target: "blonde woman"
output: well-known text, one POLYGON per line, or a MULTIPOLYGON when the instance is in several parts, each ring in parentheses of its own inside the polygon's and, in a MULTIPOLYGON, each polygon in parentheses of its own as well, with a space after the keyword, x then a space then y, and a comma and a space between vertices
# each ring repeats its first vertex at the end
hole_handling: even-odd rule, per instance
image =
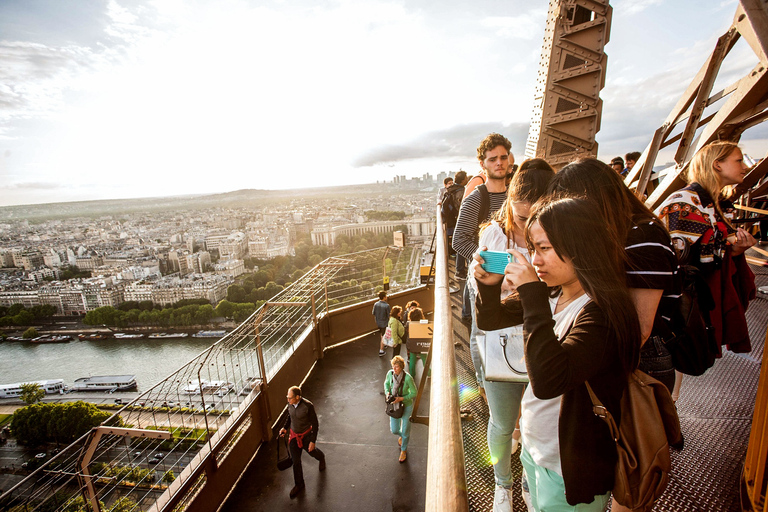
MULTIPOLYGON (((728 199, 732 196, 734 187, 742 182, 748 169, 743 160, 743 155, 737 144, 730 142, 715 142, 704 147, 694 156, 688 168, 686 178, 688 186, 670 195, 656 212, 673 238, 677 238, 688 245, 687 263, 698 268, 707 281, 716 306, 709 314, 719 346, 725 344, 730 351, 743 353, 752 351, 745 315, 748 304, 755 296, 754 275, 746 262, 744 251, 756 244, 756 240, 749 232, 731 223, 735 209, 728 199)), ((679 372, 672 398, 677 399, 682 378, 679 372)))
POLYGON ((405 409, 401 418, 397 418, 389 417, 390 423, 390 431, 397 436, 400 447, 399 463, 406 462, 408 444, 411 426, 410 418, 413 410, 413 401, 417 394, 417 388, 413 379, 405 370, 405 361, 401 356, 397 355, 391 361, 392 370, 387 373, 384 385, 385 394, 388 399, 392 398, 396 402, 402 402, 405 409))

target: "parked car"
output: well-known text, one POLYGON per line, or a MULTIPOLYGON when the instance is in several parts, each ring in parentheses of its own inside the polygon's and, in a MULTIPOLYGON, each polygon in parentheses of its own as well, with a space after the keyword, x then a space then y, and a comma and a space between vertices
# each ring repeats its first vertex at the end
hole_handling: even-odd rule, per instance
POLYGON ((44 459, 47 455, 47 454, 43 452, 44 453, 39 453, 35 455, 35 458, 39 460, 44 459))

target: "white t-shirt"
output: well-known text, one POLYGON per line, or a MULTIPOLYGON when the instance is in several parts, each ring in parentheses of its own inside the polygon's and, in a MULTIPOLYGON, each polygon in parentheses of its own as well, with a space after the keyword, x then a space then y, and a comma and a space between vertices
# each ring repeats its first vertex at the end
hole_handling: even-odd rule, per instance
MULTIPOLYGON (((531 456, 536 464, 553 471, 562 477, 562 472, 560 460, 558 423, 561 403, 561 397, 545 400, 534 397, 532 386, 528 385, 525 390, 521 404, 521 414, 520 423, 522 444, 531 456)), ((585 293, 566 306, 561 312, 553 314, 559 297, 550 298, 550 304, 555 323, 554 332, 561 340, 573 324, 585 305, 589 302, 590 297, 585 293)))

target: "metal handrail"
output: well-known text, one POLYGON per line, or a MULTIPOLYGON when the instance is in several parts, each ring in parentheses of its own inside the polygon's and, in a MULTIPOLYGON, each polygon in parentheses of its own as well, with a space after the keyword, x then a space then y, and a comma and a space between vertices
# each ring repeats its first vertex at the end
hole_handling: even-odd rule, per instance
POLYGON ((431 365, 433 374, 430 393, 429 434, 427 468, 426 511, 442 512, 447 511, 463 512, 469 510, 465 471, 463 442, 460 416, 459 391, 455 360, 447 258, 448 254, 447 241, 441 217, 440 207, 438 205, 436 218, 435 293, 434 329, 433 333, 431 365))

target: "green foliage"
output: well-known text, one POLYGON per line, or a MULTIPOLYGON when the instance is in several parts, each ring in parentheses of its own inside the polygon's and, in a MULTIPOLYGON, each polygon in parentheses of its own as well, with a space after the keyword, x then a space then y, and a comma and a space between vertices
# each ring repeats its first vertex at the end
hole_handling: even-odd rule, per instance
POLYGON ((21 393, 20 397, 26 404, 30 405, 41 400, 45 395, 45 391, 39 384, 35 383, 26 383, 21 385, 21 393))
POLYGON ((64 443, 68 444, 107 419, 111 414, 100 410, 93 404, 81 401, 65 403, 37 403, 20 408, 15 411, 11 424, 11 430, 19 443, 30 446, 36 446, 49 442, 64 443))
POLYGON ((60 268, 60 280, 64 281, 75 278, 87 278, 91 277, 91 271, 82 270, 75 266, 65 266, 60 268))
POLYGON ((24 331, 22 335, 23 338, 27 339, 31 339, 39 336, 39 335, 38 331, 33 327, 31 327, 24 331))
POLYGON ((170 484, 171 483, 176 479, 174 472, 172 470, 168 470, 163 476, 162 478, 162 482, 170 484))
POLYGON ((106 306, 90 311, 86 314, 83 323, 87 325, 105 325, 121 327, 132 325, 146 325, 180 327, 200 326, 209 324, 214 315, 214 309, 207 300, 190 300, 180 301, 172 307, 160 309, 153 309, 152 301, 132 302, 139 307, 128 310, 106 306))
POLYGON ((366 211, 365 214, 369 221, 381 221, 396 220, 400 220, 405 219, 406 213, 402 211, 372 211, 366 211))

